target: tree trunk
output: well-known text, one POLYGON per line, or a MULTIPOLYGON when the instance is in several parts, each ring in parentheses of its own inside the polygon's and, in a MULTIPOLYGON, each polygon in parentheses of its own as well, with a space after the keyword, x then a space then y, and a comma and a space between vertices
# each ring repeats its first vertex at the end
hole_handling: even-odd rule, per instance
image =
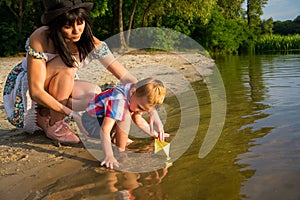
POLYGON ((120 37, 120 41, 121 49, 122 49, 126 48, 126 44, 124 35, 123 26, 123 22, 122 7, 123 1, 121 0, 119 0, 119 27, 120 37))
POLYGON ((19 3, 19 12, 18 25, 19 33, 22 33, 23 29, 22 25, 24 24, 22 24, 23 18, 23 0, 21 0, 19 3))
POLYGON ((131 44, 130 43, 130 35, 133 22, 133 20, 135 12, 138 2, 138 0, 135 0, 134 2, 134 6, 130 17, 130 21, 129 22, 127 35, 126 40, 127 45, 131 44))
POLYGON ((251 8, 250 4, 251 4, 250 0, 247 0, 247 12, 246 10, 247 16, 247 23, 249 28, 251 23, 251 17, 252 19, 251 14, 251 8))
POLYGON ((116 34, 117 31, 117 33, 119 32, 118 27, 118 22, 119 24, 118 19, 119 21, 118 17, 119 13, 118 7, 119 9, 119 2, 113 1, 112 4, 112 15, 113 15, 112 17, 111 32, 112 35, 116 34))
POLYGON ((17 20, 18 30, 19 33, 22 33, 23 29, 22 31, 23 27, 22 28, 23 23, 22 25, 23 17, 23 0, 20 0, 16 3, 19 3, 18 7, 18 11, 20 12, 15 12, 13 8, 11 6, 13 5, 9 4, 6 4, 9 9, 14 16, 15 16, 17 20))
POLYGON ((151 3, 150 1, 147 7, 144 11, 142 21, 142 27, 145 27, 146 17, 146 16, 149 11, 151 7, 151 3))

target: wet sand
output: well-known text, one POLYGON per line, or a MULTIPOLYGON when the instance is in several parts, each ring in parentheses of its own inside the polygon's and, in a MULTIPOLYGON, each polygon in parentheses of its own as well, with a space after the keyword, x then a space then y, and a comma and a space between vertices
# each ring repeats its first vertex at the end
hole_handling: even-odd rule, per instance
MULTIPOLYGON (((3 89, 7 74, 15 65, 23 59, 22 57, 10 57, 8 58, 0 58, 0 157, 1 167, 0 172, 1 176, 0 185, 0 199, 31 199, 39 195, 42 189, 47 187, 66 176, 79 171, 86 167, 89 170, 101 170, 106 171, 106 169, 99 166, 99 161, 96 159, 87 151, 82 143, 70 146, 57 146, 40 131, 33 133, 25 133, 15 128, 7 121, 3 105, 3 89)), ((157 76, 166 83, 178 75, 183 76, 185 80, 192 82, 201 79, 201 76, 210 73, 214 61, 201 55, 184 54, 183 57, 176 54, 166 53, 132 53, 120 56, 116 55, 119 61, 131 72, 139 79, 151 76, 157 76)), ((80 69, 79 74, 80 79, 91 81, 101 86, 117 84, 117 80, 110 75, 106 70, 97 63, 92 63, 87 67, 80 69)), ((167 86, 171 91, 179 91, 181 87, 184 83, 176 80, 176 84, 173 83, 167 86)))

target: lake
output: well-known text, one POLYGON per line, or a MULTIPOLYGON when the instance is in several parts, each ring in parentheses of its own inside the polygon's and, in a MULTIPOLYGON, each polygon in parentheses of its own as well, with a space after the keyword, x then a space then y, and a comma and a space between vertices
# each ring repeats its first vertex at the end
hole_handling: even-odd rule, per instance
MULTIPOLYGON (((300 112, 300 54, 277 54, 275 55, 252 55, 217 57, 216 63, 223 81, 226 93, 226 116, 223 129, 212 149, 204 156, 199 159, 199 152, 210 126, 212 105, 209 89, 205 81, 197 82, 192 84, 198 100, 200 111, 200 122, 198 130, 191 143, 179 158, 173 161, 173 165, 168 168, 157 169, 149 172, 136 173, 115 171, 82 169, 79 173, 64 177, 49 188, 44 189, 50 193, 49 198, 62 197, 76 199, 154 199, 231 199, 300 199, 300 112)), ((170 108, 166 108, 168 115, 165 128, 174 137, 183 111, 177 108, 179 103, 173 98, 165 100, 170 108)), ((192 121, 194 112, 190 111, 189 121, 192 121)), ((171 148, 171 158, 172 150, 177 151, 171 148)))

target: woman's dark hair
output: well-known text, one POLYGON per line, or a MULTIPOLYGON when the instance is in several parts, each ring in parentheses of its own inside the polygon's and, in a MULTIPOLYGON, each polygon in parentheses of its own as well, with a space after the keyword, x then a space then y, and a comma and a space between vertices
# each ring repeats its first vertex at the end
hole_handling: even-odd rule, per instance
POLYGON ((76 65, 76 61, 67 45, 62 33, 62 27, 66 25, 73 26, 76 21, 81 22, 85 21, 85 28, 83 32, 79 41, 75 43, 78 49, 79 53, 80 62, 85 59, 88 54, 95 48, 94 42, 93 35, 91 27, 90 19, 86 10, 82 8, 78 8, 61 15, 55 19, 51 21, 48 25, 50 29, 50 36, 53 41, 56 48, 64 63, 69 67, 73 67, 76 65))

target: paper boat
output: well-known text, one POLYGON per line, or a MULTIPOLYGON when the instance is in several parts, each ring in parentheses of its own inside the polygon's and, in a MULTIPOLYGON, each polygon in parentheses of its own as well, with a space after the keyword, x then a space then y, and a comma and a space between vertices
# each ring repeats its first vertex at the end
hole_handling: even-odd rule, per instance
POLYGON ((170 158, 169 154, 170 150, 170 143, 166 142, 162 142, 157 139, 155 139, 154 149, 154 153, 156 153, 162 150, 164 151, 168 159, 169 158, 170 158))

